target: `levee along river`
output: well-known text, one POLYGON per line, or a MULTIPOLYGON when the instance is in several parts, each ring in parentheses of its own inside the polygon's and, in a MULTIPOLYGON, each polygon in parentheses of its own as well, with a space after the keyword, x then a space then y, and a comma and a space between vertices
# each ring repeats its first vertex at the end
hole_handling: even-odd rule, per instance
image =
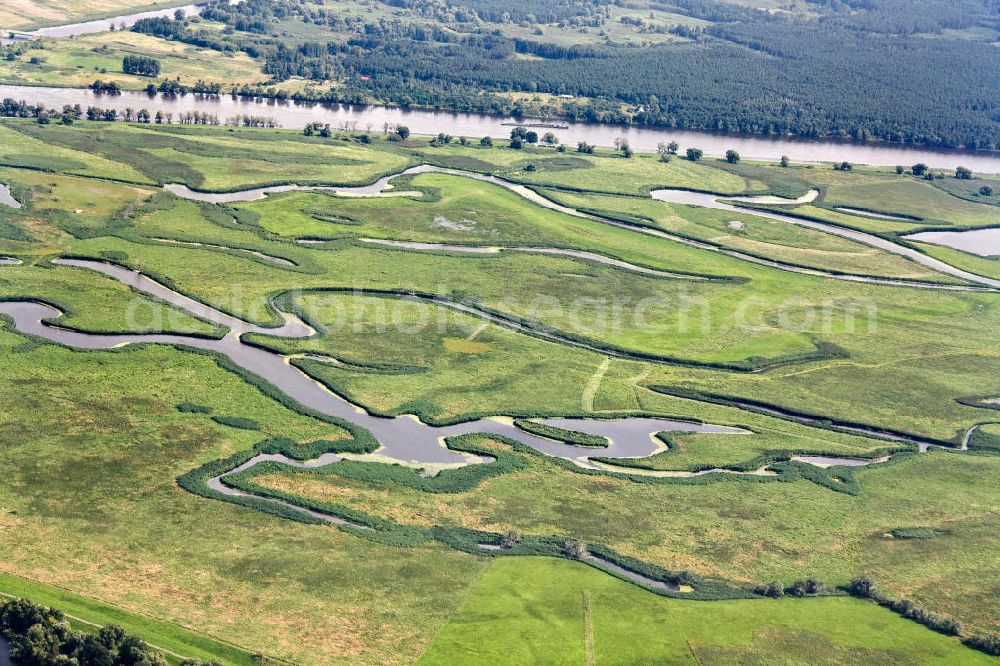
MULTIPOLYGON (((180 96, 150 95, 144 92, 127 91, 117 95, 95 93, 89 89, 0 85, 0 97, 58 108, 66 104, 110 108, 122 111, 128 108, 171 113, 176 117, 183 113, 196 111, 216 115, 222 121, 240 115, 270 116, 283 128, 300 128, 311 122, 323 122, 339 127, 349 126, 358 131, 381 131, 386 124, 405 125, 418 134, 446 133, 455 136, 502 138, 508 136, 511 128, 501 124, 505 119, 488 115, 422 110, 409 110, 394 107, 304 103, 189 94, 180 96)), ((883 144, 866 144, 832 141, 817 141, 786 137, 762 137, 718 134, 685 130, 577 123, 571 123, 567 129, 552 130, 563 143, 571 145, 584 141, 602 146, 613 146, 617 137, 625 137, 636 151, 654 151, 660 142, 678 141, 682 148, 699 147, 709 156, 723 156, 728 149, 738 150, 744 158, 777 161, 784 155, 797 162, 847 162, 877 166, 911 165, 920 161, 936 168, 952 169, 959 165, 984 173, 1000 173, 1000 153, 951 151, 883 144)))

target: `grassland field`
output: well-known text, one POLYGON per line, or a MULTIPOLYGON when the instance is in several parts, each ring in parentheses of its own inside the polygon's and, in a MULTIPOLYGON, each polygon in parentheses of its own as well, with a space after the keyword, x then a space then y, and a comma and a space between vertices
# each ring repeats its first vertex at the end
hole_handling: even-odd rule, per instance
POLYGON ((115 83, 122 89, 144 90, 150 82, 156 84, 161 79, 170 79, 191 87, 199 81, 211 84, 235 85, 262 83, 267 79, 260 71, 260 63, 243 53, 222 55, 218 52, 125 30, 77 36, 73 39, 42 39, 20 47, 22 51, 17 59, 0 61, 0 82, 21 85, 38 85, 88 87, 97 79, 115 83), (160 79, 123 73, 123 58, 127 55, 139 55, 157 59, 161 64, 160 79))
MULTIPOLYGON (((368 411, 445 422, 485 415, 618 415, 635 412, 745 427, 746 436, 678 434, 645 466, 672 471, 745 466, 777 452, 872 456, 908 446, 669 394, 674 389, 710 392, 959 444, 971 425, 1000 422, 1000 412, 957 402, 960 397, 999 396, 998 296, 846 282, 793 273, 538 207, 498 186, 452 175, 424 174, 397 183, 420 196, 362 199, 299 191, 226 206, 181 200, 157 187, 170 181, 213 191, 291 182, 358 185, 422 162, 491 173, 536 187, 564 205, 641 217, 651 226, 813 268, 940 281, 919 264, 828 234, 753 216, 665 204, 645 198, 650 188, 671 186, 730 194, 822 190, 811 210, 884 234, 924 226, 986 226, 997 208, 949 194, 943 187, 876 169, 854 173, 698 163, 449 146, 432 149, 422 137, 405 142, 325 140, 285 131, 79 123, 69 128, 3 120, 0 126, 0 177, 24 207, 0 210, 0 256, 16 256, 24 264, 0 267, 0 300, 36 298, 66 311, 59 324, 101 333, 139 327, 219 336, 218 328, 87 271, 50 264, 59 254, 102 258, 141 270, 192 297, 252 321, 276 324, 272 300, 304 314, 320 333, 302 341, 255 334, 249 341, 285 354, 324 354, 341 362, 295 361, 307 374, 368 411), (509 252, 486 255, 396 250, 364 243, 363 238, 483 245, 573 248, 692 277, 658 278, 571 257, 509 252), (438 294, 615 348, 661 355, 670 363, 619 359, 532 336, 429 301, 401 298, 408 292, 438 294), (904 225, 836 212, 831 207, 875 208, 924 218, 904 225), (624 313, 644 302, 644 317, 615 317, 611 296, 625 301, 624 313), (721 367, 748 361, 767 367, 751 374, 721 367), (320 246, 295 243, 299 238, 330 238, 320 246), (288 261, 278 265, 248 250, 288 261)), ((177 476, 275 436, 303 442, 344 437, 338 428, 287 408, 202 355, 161 347, 79 353, 8 331, 0 333, 4 368, 0 380, 0 468, 10 483, 0 487, 0 571, 238 645, 240 650, 307 663, 441 663, 463 658, 474 643, 488 656, 530 641, 537 651, 523 658, 578 662, 585 648, 581 595, 591 598, 593 641, 599 662, 620 654, 640 663, 663 655, 715 664, 802 649, 820 661, 978 663, 979 653, 866 602, 843 598, 695 602, 661 598, 577 563, 536 558, 491 558, 458 552, 433 541, 405 549, 195 496, 176 487, 177 476), (209 406, 215 415, 254 419, 263 431, 240 430, 176 408, 181 402, 209 406), (525 603, 542 609, 534 620, 519 610, 525 603)), ((722 479, 704 483, 641 482, 619 475, 586 474, 538 455, 463 492, 441 493, 338 473, 337 466, 316 471, 279 470, 254 478, 262 487, 420 527, 454 527, 584 539, 673 571, 685 570, 740 585, 817 576, 836 586, 867 573, 888 592, 960 618, 971 633, 998 628, 996 456, 976 438, 971 452, 935 451, 849 472, 854 495, 802 478, 790 482, 722 479), (934 529, 934 539, 892 539, 893 528, 934 529)), ((991 260, 927 249, 968 270, 991 260)), ((244 663, 226 649, 196 644, 226 663, 244 663)), ((148 641, 186 640, 159 625, 148 641)))

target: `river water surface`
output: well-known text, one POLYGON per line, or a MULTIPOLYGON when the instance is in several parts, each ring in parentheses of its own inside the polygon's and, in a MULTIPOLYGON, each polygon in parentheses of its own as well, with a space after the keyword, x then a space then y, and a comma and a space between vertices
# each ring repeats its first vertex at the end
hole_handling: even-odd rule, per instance
MULTIPOLYGON (((502 125, 506 119, 479 114, 403 109, 392 107, 312 104, 189 94, 182 96, 150 96, 143 92, 124 92, 119 95, 98 94, 86 89, 0 85, 0 98, 11 98, 58 108, 66 104, 112 108, 122 111, 128 108, 178 114, 195 111, 217 115, 222 120, 239 115, 271 116, 283 127, 301 128, 310 123, 321 122, 340 127, 352 127, 358 131, 382 131, 384 123, 407 125, 414 133, 434 135, 442 132, 455 136, 503 138, 509 136, 510 128, 502 125)), ((617 137, 625 137, 636 150, 653 152, 659 143, 677 140, 683 147, 699 147, 709 156, 723 156, 728 149, 735 149, 745 158, 776 161, 785 155, 795 162, 827 162, 842 161, 879 166, 908 165, 921 161, 933 167, 951 169, 961 164, 977 172, 1000 173, 1000 153, 979 153, 876 144, 869 144, 776 137, 741 136, 692 131, 581 123, 570 123, 569 129, 553 130, 563 143, 574 146, 581 141, 612 147, 617 137)))

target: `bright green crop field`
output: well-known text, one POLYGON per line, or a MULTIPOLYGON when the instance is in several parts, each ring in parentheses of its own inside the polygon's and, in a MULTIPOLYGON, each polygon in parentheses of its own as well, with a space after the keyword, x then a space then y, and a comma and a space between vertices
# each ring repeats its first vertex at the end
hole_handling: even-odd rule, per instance
MULTIPOLYGON (((419 461, 389 459, 349 423, 321 415, 232 362, 180 345, 147 344, 84 352, 19 332, 6 315, 0 321, 0 591, 63 608, 77 627, 116 621, 178 663, 188 657, 230 664, 269 663, 702 663, 990 663, 961 640, 1000 630, 1000 293, 884 249, 796 223, 795 217, 817 219, 893 240, 919 229, 995 225, 997 206, 961 184, 860 167, 854 171, 633 157, 406 141, 308 136, 289 130, 77 122, 71 126, 0 120, 0 182, 22 206, 0 208, 0 300, 45 302, 63 313, 48 325, 95 333, 168 333, 222 339, 227 328, 94 271, 52 263, 60 256, 101 260, 136 270, 183 295, 265 328, 292 312, 315 330, 309 337, 284 337, 266 330, 242 334, 242 342, 282 356, 314 389, 375 415, 444 425, 484 418, 659 417, 739 428, 739 434, 665 433, 649 457, 607 458, 599 447, 553 458, 512 440, 479 434, 441 444, 484 457, 444 471, 419 461), (809 203, 777 205, 792 221, 653 200, 649 190, 667 187, 731 195, 818 196, 809 203), (241 501, 211 492, 204 482, 260 452, 339 452, 347 459, 309 470, 268 463, 223 482, 255 496, 241 501), (884 595, 960 621, 960 635, 946 635, 843 589, 859 575, 872 578, 884 595), (191 201, 162 188, 171 182, 214 193, 290 184, 323 186, 225 203, 191 201), (383 195, 344 192, 423 163, 459 171, 400 176, 383 195), (823 594, 766 599, 758 585, 822 579, 823 594), (576 542, 632 571, 613 575, 573 553, 576 542), (324 524, 287 506, 350 519, 371 529, 324 524), (636 577, 689 584, 663 596, 636 577), (832 456, 872 465, 812 464, 801 457, 832 456), (504 535, 518 543, 499 552, 481 549, 504 535), (839 208, 875 211, 906 219, 878 219, 839 208)), ((921 243, 925 253, 982 277, 1000 277, 992 260, 921 243)))

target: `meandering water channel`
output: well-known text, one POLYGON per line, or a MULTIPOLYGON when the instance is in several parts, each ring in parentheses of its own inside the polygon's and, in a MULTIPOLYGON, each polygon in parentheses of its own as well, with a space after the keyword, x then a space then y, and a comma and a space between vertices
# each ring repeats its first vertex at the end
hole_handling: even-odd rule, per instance
MULTIPOLYGON (((741 475, 774 475, 769 465, 747 472, 716 468, 694 472, 643 470, 618 466, 590 459, 595 450, 539 437, 519 429, 507 418, 489 418, 441 427, 430 426, 411 416, 385 418, 373 416, 337 395, 290 363, 290 358, 241 342, 241 334, 255 332, 290 338, 307 337, 316 333, 297 317, 282 312, 283 325, 269 329, 235 318, 176 292, 136 272, 117 266, 96 261, 56 258, 55 264, 99 272, 148 295, 161 299, 196 316, 230 329, 221 340, 174 334, 92 334, 69 330, 51 323, 63 314, 51 306, 35 302, 0 302, 0 314, 11 318, 17 331, 77 349, 112 349, 135 344, 162 344, 194 348, 218 354, 267 381, 301 405, 366 429, 373 434, 382 447, 374 454, 356 455, 327 453, 305 463, 274 454, 258 454, 238 466, 208 480, 208 488, 229 497, 254 497, 333 525, 347 525, 364 530, 368 527, 282 500, 251 495, 227 484, 225 478, 269 461, 303 469, 324 467, 346 458, 400 464, 422 469, 424 474, 433 474, 443 469, 471 464, 488 464, 491 459, 447 449, 445 438, 474 433, 492 434, 512 438, 530 446, 545 455, 562 458, 588 469, 624 474, 682 478, 714 474, 741 475)), ((645 457, 666 449, 654 434, 662 432, 694 432, 749 436, 749 431, 733 427, 656 418, 613 418, 538 419, 547 425, 605 437, 610 445, 597 451, 602 459, 645 457)), ((683 591, 676 585, 657 581, 592 555, 584 561, 617 575, 656 590, 672 592, 683 591)), ((792 460, 821 467, 870 465, 888 460, 889 456, 873 459, 820 456, 796 456, 792 460)), ((975 426, 965 436, 961 448, 966 448, 975 426)), ((856 428, 859 434, 873 435, 856 428)))
MULTIPOLYGON (((200 349, 223 356, 242 368, 262 378, 305 407, 361 427, 372 433, 382 446, 374 455, 328 454, 304 463, 273 454, 262 454, 210 480, 209 487, 232 497, 247 494, 225 484, 224 478, 269 460, 300 468, 321 467, 348 458, 393 462, 424 469, 426 474, 461 465, 489 463, 486 458, 450 450, 444 444, 445 438, 474 433, 492 434, 516 439, 548 456, 559 457, 589 469, 638 475, 681 478, 713 474, 773 475, 770 464, 748 471, 713 469, 696 471, 646 470, 622 467, 611 463, 614 458, 644 458, 666 448, 654 435, 660 432, 698 432, 737 435, 749 433, 738 428, 655 418, 592 419, 539 419, 547 425, 602 436, 610 445, 596 453, 608 463, 592 459, 596 451, 533 435, 516 427, 508 418, 488 418, 443 427, 430 426, 411 416, 388 418, 373 416, 342 398, 294 366, 288 357, 243 343, 240 337, 248 332, 288 338, 306 338, 316 332, 298 317, 278 310, 283 320, 279 327, 265 327, 246 322, 179 293, 135 271, 97 261, 74 259, 55 259, 56 264, 98 272, 228 330, 221 340, 174 334, 89 334, 62 328, 52 322, 62 314, 53 307, 38 302, 0 302, 0 313, 13 319, 16 330, 77 349, 111 349, 134 344, 163 344, 200 349)), ((542 206, 605 223, 610 221, 554 203, 531 189, 490 176, 421 165, 403 173, 439 172, 472 177, 503 186, 542 206)), ((747 212, 712 195, 675 190, 654 191, 653 198, 678 203, 747 212)), ((886 461, 889 456, 873 459, 802 455, 791 460, 822 467, 867 465, 886 461)), ((543 248, 510 248, 514 250, 563 254, 613 264, 628 270, 653 271, 589 252, 543 248)), ((837 234, 905 255, 909 249, 861 232, 834 227, 837 234)), ((537 335, 516 323, 462 304, 440 303, 513 329, 537 335)), ((211 196, 213 202, 244 201, 276 191, 288 191, 287 186, 211 196)), ((896 437, 861 427, 849 427, 854 434, 914 444, 924 452, 931 444, 913 438, 896 437)), ((389 176, 362 188, 330 188, 339 193, 378 195, 391 188, 389 176)), ((750 213, 828 231, 832 226, 774 213, 754 210, 750 213)), ((345 524, 342 519, 272 500, 330 523, 345 524)), ((405 249, 449 248, 445 245, 400 243, 366 239, 370 242, 398 244, 405 249)), ((950 274, 959 270, 918 253, 913 259, 938 263, 950 274)), ((17 259, 0 258, 0 266, 20 263, 17 259)), ((540 335, 557 343, 574 344, 554 336, 540 335)), ((966 448, 974 427, 967 432, 960 448, 966 448)), ((484 252, 494 249, 458 247, 465 251, 484 252)), ((752 198, 738 198, 733 201, 761 202, 752 198)), ((634 230, 649 232, 653 230, 622 225, 634 230)), ((174 188, 174 193, 184 197, 185 191, 174 188)), ((278 258, 254 252, 267 259, 278 258)), ((808 418, 792 419, 808 423, 808 418)))
MULTIPOLYGON (((790 200, 775 196, 755 197, 735 197, 673 189, 661 189, 650 192, 653 198, 664 202, 712 208, 767 218, 822 231, 905 257, 940 273, 965 280, 981 286, 940 284, 898 279, 834 273, 786 264, 676 235, 660 229, 623 223, 581 211, 552 201, 531 188, 490 175, 429 165, 419 165, 382 178, 369 185, 354 187, 334 187, 289 185, 265 187, 224 193, 209 193, 193 191, 185 186, 175 184, 164 186, 177 196, 203 202, 228 203, 258 200, 270 194, 299 190, 329 191, 339 196, 375 196, 392 191, 391 180, 399 176, 427 173, 438 173, 472 178, 502 187, 539 206, 565 214, 645 234, 664 238, 694 247, 720 253, 753 263, 792 272, 848 281, 942 290, 976 290, 1000 288, 1000 280, 985 277, 965 271, 915 250, 874 235, 832 224, 762 210, 739 207, 728 202, 758 204, 788 204, 811 201, 819 192, 812 191, 798 200, 790 200)), ((589 252, 548 248, 522 248, 510 247, 506 249, 530 252, 560 253, 619 266, 638 273, 654 270, 589 252)), ((377 240, 378 243, 416 250, 435 249, 435 245, 396 241, 377 240)), ((437 248, 481 254, 486 254, 490 248, 439 244, 437 248)), ((314 243, 321 239, 301 239, 305 243, 314 243)), ((698 279, 686 275, 672 274, 687 279, 698 279)))
MULTIPOLYGON (((133 344, 162 344, 201 349, 226 357, 242 368, 264 379, 305 407, 352 423, 370 431, 382 443, 379 456, 412 466, 465 464, 475 457, 446 449, 443 438, 473 433, 496 434, 516 439, 547 455, 584 463, 595 451, 532 435, 517 428, 506 418, 489 418, 447 426, 430 426, 410 416, 390 418, 373 416, 332 392, 292 365, 285 356, 243 343, 240 338, 248 332, 287 338, 307 338, 316 332, 294 315, 282 312, 283 324, 272 329, 241 320, 183 295, 135 271, 98 261, 77 259, 55 259, 54 264, 98 272, 138 291, 157 298, 200 318, 227 328, 228 332, 221 340, 176 334, 92 334, 63 328, 53 323, 62 313, 51 306, 35 302, 0 302, 0 313, 12 318, 18 331, 77 349, 106 350, 133 344)), ((597 435, 609 440, 609 447, 597 450, 602 458, 646 457, 664 449, 664 445, 653 437, 656 433, 674 431, 725 434, 748 434, 745 430, 726 426, 653 418, 597 419, 588 418, 547 418, 539 421, 551 426, 597 435)), ((816 459, 817 464, 863 464, 871 461, 848 458, 816 459)), ((881 433, 855 428, 858 434, 887 438, 881 433)), ((715 470, 686 473, 692 476, 715 470)))

